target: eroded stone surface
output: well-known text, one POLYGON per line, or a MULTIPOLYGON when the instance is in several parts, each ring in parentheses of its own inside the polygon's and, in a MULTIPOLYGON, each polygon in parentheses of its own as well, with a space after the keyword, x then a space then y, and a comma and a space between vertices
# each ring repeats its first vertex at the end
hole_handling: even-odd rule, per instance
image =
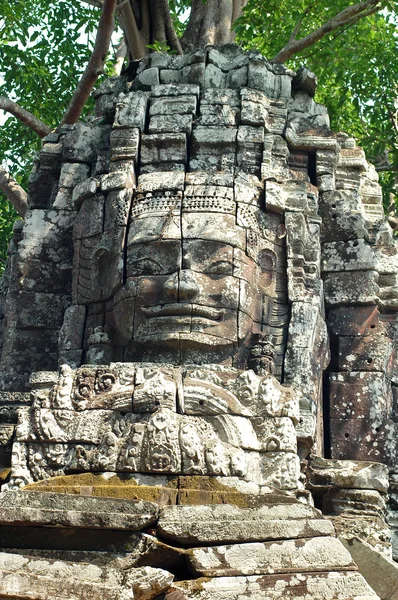
POLYGON ((336 538, 324 537, 318 537, 308 540, 304 539, 275 542, 239 544, 202 548, 195 548, 188 551, 190 566, 196 576, 217 577, 245 574, 253 574, 301 572, 331 571, 342 569, 356 569, 350 554, 336 538))
POLYGON ((283 504, 265 505, 255 509, 240 509, 232 505, 194 506, 170 506, 161 510, 157 528, 159 535, 168 540, 173 540, 186 545, 193 545, 197 543, 216 543, 275 540, 280 539, 312 537, 323 535, 333 535, 333 529, 331 524, 320 518, 320 513, 308 505, 298 504, 283 504))
POLYGON ((388 477, 388 469, 384 464, 361 461, 358 462, 345 460, 341 461, 329 459, 325 459, 313 456, 309 463, 308 475, 311 488, 316 491, 320 488, 326 489, 333 488, 354 488, 375 490, 385 493, 388 491, 389 482, 388 477))
POLYGON ((157 505, 149 502, 116 500, 108 498, 94 498, 48 492, 44 493, 36 492, 20 492, 15 491, 0 494, 0 523, 4 525, 12 523, 18 525, 26 524, 37 525, 57 525, 88 528, 125 529, 140 530, 154 523, 157 517, 157 505))
POLYGON ((0 553, 0 592, 3 597, 20 597, 35 600, 43 600, 50 597, 65 597, 82 599, 102 597, 106 599, 139 598, 143 600, 150 600, 169 588, 173 580, 173 575, 164 570, 147 567, 127 570, 123 572, 116 569, 81 563, 45 560, 21 555, 0 553))
POLYGON ((178 598, 198 598, 202 600, 210 596, 216 600, 235 600, 243 596, 255 599, 268 598, 272 600, 284 598, 288 600, 307 600, 307 598, 316 598, 320 600, 342 600, 346 598, 354 597, 358 600, 376 600, 378 596, 373 591, 360 574, 351 572, 333 572, 329 573, 311 574, 301 573, 290 575, 270 575, 239 577, 223 577, 211 579, 205 578, 194 581, 176 582, 172 587, 170 593, 170 599, 174 589, 183 593, 178 598))

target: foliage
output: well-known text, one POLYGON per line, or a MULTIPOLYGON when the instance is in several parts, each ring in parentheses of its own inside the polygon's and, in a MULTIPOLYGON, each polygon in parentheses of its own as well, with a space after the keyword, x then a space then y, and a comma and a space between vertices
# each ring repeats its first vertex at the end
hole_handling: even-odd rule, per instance
MULTIPOLYGON (((398 110, 398 48, 397 23, 398 1, 386 2, 384 10, 342 30, 335 31, 299 54, 287 66, 295 69, 303 63, 317 74, 319 83, 316 99, 328 106, 333 130, 343 130, 356 137, 371 161, 389 163, 398 170, 398 157, 397 126, 392 117, 398 110)), ((69 101, 84 67, 89 60, 100 10, 83 2, 74 0, 27 0, 0 0, 0 94, 12 98, 52 127, 57 125, 69 101)), ((295 27, 297 37, 301 38, 336 14, 348 4, 348 0, 336 0, 331 4, 325 0, 249 0, 242 15, 235 24, 236 38, 246 49, 256 49, 271 58, 288 42, 295 27)), ((9 165, 13 176, 26 188, 27 178, 34 153, 40 144, 37 136, 10 116, 0 128, 0 161, 9 165)), ((183 33, 190 4, 190 0, 169 0, 170 11, 179 37, 183 33)), ((6 243, 3 236, 11 230, 14 213, 5 199, 0 197, 0 262, 6 243)), ((393 191, 397 194, 397 173, 388 172, 381 174, 386 197, 393 191)), ((91 110, 88 104, 86 114, 91 110)))
MULTIPOLYGON (((55 2, 50 0, 12 0, 0 0, 0 94, 11 98, 53 128, 58 124, 68 104, 85 65, 90 57, 100 10, 71 0, 59 0, 55 2)), ((7 115, 0 127, 0 164, 5 164, 15 179, 26 189, 34 154, 40 147, 40 138, 13 117, 7 115)), ((5 253, 13 222, 17 216, 4 196, 0 193, 0 273, 4 262, 5 253)), ((86 113, 92 108, 87 106, 86 113)))

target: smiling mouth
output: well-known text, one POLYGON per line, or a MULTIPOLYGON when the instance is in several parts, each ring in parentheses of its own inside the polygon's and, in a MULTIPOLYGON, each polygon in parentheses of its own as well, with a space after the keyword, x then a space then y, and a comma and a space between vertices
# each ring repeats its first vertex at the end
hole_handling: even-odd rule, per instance
POLYGON ((172 304, 142 308, 143 312, 147 318, 178 317, 183 317, 185 316, 202 318, 214 321, 222 321, 225 313, 224 309, 208 307, 194 304, 184 304, 174 303, 172 304))

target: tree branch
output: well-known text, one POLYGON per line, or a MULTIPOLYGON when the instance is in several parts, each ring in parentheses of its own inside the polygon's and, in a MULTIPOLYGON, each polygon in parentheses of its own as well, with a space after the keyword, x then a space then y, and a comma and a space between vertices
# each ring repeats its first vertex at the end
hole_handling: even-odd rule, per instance
POLYGON ((177 54, 182 55, 183 51, 179 40, 174 27, 169 9, 168 0, 162 0, 163 8, 162 8, 164 24, 167 42, 171 50, 174 50, 177 54))
POLYGON ((289 39, 289 43, 293 42, 297 37, 298 33, 305 18, 312 8, 312 5, 310 4, 299 18, 294 28, 293 29, 289 39))
POLYGON ((398 172, 398 166, 390 166, 386 165, 388 166, 381 166, 377 167, 377 165, 375 168, 377 172, 398 172))
POLYGON ((295 54, 312 45, 334 30, 353 23, 376 12, 381 9, 381 0, 364 0, 366 1, 349 6, 319 28, 308 35, 298 40, 291 40, 279 51, 273 59, 273 62, 279 63, 283 63, 291 58, 295 54))
POLYGON ((40 137, 44 137, 50 133, 51 131, 50 127, 31 113, 25 109, 15 102, 4 96, 0 96, 0 109, 1 109, 10 113, 14 116, 20 121, 31 129, 40 137))
POLYGON ((98 28, 93 52, 89 62, 65 113, 60 124, 66 123, 71 124, 76 123, 99 75, 102 71, 104 66, 114 26, 114 17, 116 0, 104 0, 103 6, 98 28))
POLYGON ((6 196, 18 213, 22 218, 25 216, 28 207, 27 198, 27 194, 23 189, 11 176, 1 165, 0 167, 0 189, 6 196))
POLYGON ((131 59, 136 60, 145 56, 149 53, 149 49, 145 45, 150 43, 149 37, 146 41, 142 35, 138 27, 133 9, 129 1, 127 0, 121 0, 117 6, 117 15, 126 40, 128 49, 131 59))
POLYGON ((119 76, 123 67, 124 60, 127 54, 127 48, 124 39, 122 39, 119 43, 116 48, 115 57, 115 61, 113 66, 115 74, 119 76))

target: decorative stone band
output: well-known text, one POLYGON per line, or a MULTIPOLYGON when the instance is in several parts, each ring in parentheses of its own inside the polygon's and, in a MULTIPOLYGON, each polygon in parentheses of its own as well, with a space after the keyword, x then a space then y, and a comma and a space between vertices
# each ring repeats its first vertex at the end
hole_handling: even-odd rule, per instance
POLYGON ((86 366, 74 371, 64 366, 54 386, 52 374, 35 375, 32 379, 34 401, 31 407, 20 409, 13 452, 13 477, 10 488, 56 475, 78 471, 206 475, 241 478, 261 486, 267 485, 282 489, 296 489, 300 488, 295 426, 298 422, 300 394, 291 387, 283 386, 271 375, 261 377, 250 371, 241 371, 215 366, 183 368, 139 364, 113 364, 101 367, 86 366))

